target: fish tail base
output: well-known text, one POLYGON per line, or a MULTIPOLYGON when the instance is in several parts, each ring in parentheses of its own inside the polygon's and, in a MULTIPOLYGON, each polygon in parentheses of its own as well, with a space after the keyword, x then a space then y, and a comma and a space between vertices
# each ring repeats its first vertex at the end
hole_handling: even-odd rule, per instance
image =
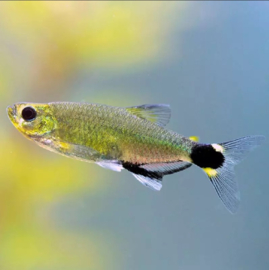
POLYGON ((215 189, 218 195, 226 207, 231 213, 235 213, 239 209, 240 194, 235 177, 234 166, 243 160, 247 154, 261 144, 265 138, 264 136, 257 135, 255 136, 248 136, 224 143, 207 145, 203 144, 199 144, 193 147, 191 156, 193 163, 202 168, 209 178, 215 189))

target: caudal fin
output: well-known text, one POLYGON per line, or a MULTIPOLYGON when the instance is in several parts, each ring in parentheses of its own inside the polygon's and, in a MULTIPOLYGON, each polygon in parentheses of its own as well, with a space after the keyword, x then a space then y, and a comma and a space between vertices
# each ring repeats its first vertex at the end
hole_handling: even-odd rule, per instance
POLYGON ((247 153, 248 153, 258 146, 265 140, 264 136, 257 135, 255 136, 249 136, 241 138, 231 141, 223 143, 217 144, 205 145, 199 144, 193 148, 192 157, 194 163, 199 166, 202 167, 210 179, 218 195, 226 207, 231 213, 235 213, 238 209, 240 200, 240 194, 237 183, 235 179, 234 166, 243 160, 247 153))

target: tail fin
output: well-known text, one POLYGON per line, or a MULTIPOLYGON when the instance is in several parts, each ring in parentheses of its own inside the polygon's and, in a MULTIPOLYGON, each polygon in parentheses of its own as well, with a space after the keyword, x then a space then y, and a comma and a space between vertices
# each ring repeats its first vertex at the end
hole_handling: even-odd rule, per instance
POLYGON ((235 213, 238 209, 240 200, 240 195, 237 183, 235 179, 234 166, 240 162, 244 159, 245 155, 261 144, 265 140, 264 136, 256 135, 258 136, 249 136, 237 139, 236 140, 218 144, 204 145, 198 145, 193 148, 192 157, 194 163, 199 166, 202 167, 210 179, 218 195, 226 207, 231 213, 235 213))

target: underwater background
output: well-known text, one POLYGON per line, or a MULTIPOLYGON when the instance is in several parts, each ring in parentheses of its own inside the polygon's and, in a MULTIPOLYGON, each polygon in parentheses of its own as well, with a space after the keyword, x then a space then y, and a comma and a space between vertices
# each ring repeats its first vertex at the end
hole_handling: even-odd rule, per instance
POLYGON ((269 151, 268 143, 269 89, 269 2, 168 2, 78 1, 38 2, 0 2, 0 9, 0 249, 0 270, 127 270, 157 270, 168 269, 201 270, 205 269, 232 270, 267 270, 269 263, 269 201, 268 196, 269 186, 267 166, 269 151), (162 192, 155 192, 144 187, 129 172, 115 173, 95 165, 72 160, 42 149, 22 136, 11 124, 6 114, 6 106, 23 101, 33 102, 68 101, 101 103, 123 107, 148 103, 166 103, 171 105, 172 115, 168 128, 187 136, 196 135, 200 137, 201 142, 216 143, 235 139, 245 135, 260 134, 267 136, 267 141, 235 169, 241 192, 241 206, 237 215, 231 215, 222 204, 205 174, 197 167, 165 177, 162 192))

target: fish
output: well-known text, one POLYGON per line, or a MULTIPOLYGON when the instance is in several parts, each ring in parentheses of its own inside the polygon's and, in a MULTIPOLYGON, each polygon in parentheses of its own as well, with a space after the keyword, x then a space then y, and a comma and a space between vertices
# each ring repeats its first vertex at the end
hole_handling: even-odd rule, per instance
POLYGON ((36 103, 20 102, 8 107, 7 112, 8 116, 15 128, 27 138, 46 149, 70 158, 88 162, 93 162, 104 168, 119 172, 124 169, 132 173, 135 178, 145 186, 157 191, 161 190, 164 176, 182 171, 189 168, 194 164, 199 167, 205 172, 221 200, 231 213, 236 213, 239 207, 240 199, 240 194, 234 172, 234 166, 244 159, 245 155, 261 144, 266 138, 261 135, 248 136, 222 143, 200 143, 197 136, 186 137, 165 128, 171 118, 171 110, 168 104, 147 104, 129 107, 116 107, 94 103, 64 102, 36 103))

